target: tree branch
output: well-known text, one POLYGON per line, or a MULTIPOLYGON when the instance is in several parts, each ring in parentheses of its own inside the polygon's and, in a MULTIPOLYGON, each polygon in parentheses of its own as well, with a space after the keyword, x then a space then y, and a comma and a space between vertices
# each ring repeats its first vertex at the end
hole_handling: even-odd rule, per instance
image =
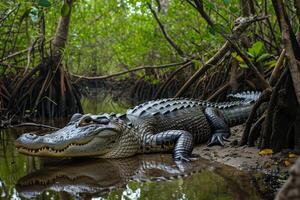
POLYGON ((295 40, 295 36, 292 32, 291 27, 288 20, 289 20, 285 10, 284 7, 282 0, 272 0, 275 11, 276 11, 277 19, 279 22, 281 28, 282 36, 282 40, 286 50, 289 64, 289 68, 291 76, 293 81, 294 89, 297 99, 299 106, 300 104, 300 66, 298 65, 298 61, 300 61, 300 53, 299 55, 300 50, 297 41, 295 40))
MULTIPOLYGON (((178 97, 182 95, 192 84, 193 83, 209 69, 213 66, 217 64, 223 57, 231 51, 231 44, 227 41, 226 41, 223 46, 219 49, 217 53, 206 62, 199 70, 195 72, 191 78, 184 84, 176 94, 175 97, 178 97)), ((248 26, 257 21, 263 20, 267 18, 267 16, 250 16, 252 17, 242 18, 238 18, 236 21, 234 29, 233 27, 231 38, 237 38, 241 35, 244 30, 246 30, 248 26)))
POLYGON ((172 63, 163 65, 155 66, 144 66, 136 67, 136 68, 124 71, 115 73, 114 74, 99 76, 90 77, 88 76, 78 75, 70 73, 70 75, 74 77, 75 78, 79 78, 74 82, 76 83, 81 80, 101 80, 113 77, 122 75, 133 72, 146 69, 159 69, 171 67, 182 65, 187 63, 186 61, 184 62, 176 63, 172 63))
POLYGON ((166 31, 164 26, 160 21, 155 11, 152 7, 150 3, 147 3, 147 5, 153 15, 159 26, 164 36, 169 43, 181 57, 185 57, 185 54, 181 49, 171 38, 166 31))

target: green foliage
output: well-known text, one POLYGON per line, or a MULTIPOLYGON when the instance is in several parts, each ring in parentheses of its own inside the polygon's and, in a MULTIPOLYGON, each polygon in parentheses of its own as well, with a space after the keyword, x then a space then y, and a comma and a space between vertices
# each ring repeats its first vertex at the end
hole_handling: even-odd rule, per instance
MULTIPOLYGON (((38 40, 42 33, 41 18, 45 17, 45 40, 49 41, 54 36, 60 16, 66 16, 72 10, 70 30, 68 40, 63 59, 68 69, 74 73, 90 75, 102 75, 121 71, 144 65, 152 66, 182 61, 182 59, 166 40, 146 4, 150 0, 119 0, 115 1, 109 0, 76 0, 71 10, 65 0, 16 0, 14 1, 1 1, 0 6, 0 12, 4 15, 13 9, 17 8, 4 22, 0 32, 0 47, 0 56, 5 57, 11 54, 28 48, 33 41, 38 40)), ((151 1, 158 16, 168 34, 174 41, 188 56, 197 55, 206 60, 213 56, 225 41, 220 33, 230 34, 235 20, 240 14, 240 0, 218 0, 214 1, 204 0, 204 8, 216 25, 212 27, 208 26, 206 22, 192 6, 185 1, 177 0, 168 2, 166 12, 158 12, 156 1, 151 1)), ((273 66, 272 53, 266 50, 262 42, 258 42, 247 50, 250 58, 268 67, 273 66)), ((23 67, 27 66, 26 52, 15 58, 5 61, 13 66, 23 67)), ((29 68, 36 66, 42 60, 36 46, 30 63, 29 68)), ((277 25, 275 27, 275 38, 280 38, 277 25)), ((273 10, 272 5, 268 4, 267 11, 272 14, 273 10)), ((276 22, 275 15, 269 18, 272 23, 276 22)), ((263 6, 263 1, 257 1, 257 6, 263 6)), ((48 41, 45 47, 48 51, 50 47, 48 41)), ((152 78, 147 77, 152 81, 157 81, 152 78)), ((141 76, 145 72, 139 71, 141 76)), ((253 26, 253 30, 259 29, 253 26)), ((271 35, 267 31, 265 35, 271 35)))
MULTIPOLYGON (((264 43, 260 41, 256 42, 246 51, 246 52, 249 57, 250 61, 251 61, 255 64, 254 65, 262 69, 268 69, 274 67, 276 63, 275 56, 267 52, 265 48, 264 43)), ((247 68, 249 67, 245 64, 243 59, 235 52, 234 52, 231 54, 233 58, 235 58, 238 62, 242 63, 240 65, 241 68, 247 68)))
POLYGON ((249 48, 247 52, 249 56, 250 55, 252 57, 257 57, 263 53, 264 49, 264 45, 261 41, 257 41, 259 42, 256 42, 249 48))
POLYGON ((50 7, 51 5, 50 1, 48 0, 38 0, 37 2, 39 6, 46 7, 50 7))

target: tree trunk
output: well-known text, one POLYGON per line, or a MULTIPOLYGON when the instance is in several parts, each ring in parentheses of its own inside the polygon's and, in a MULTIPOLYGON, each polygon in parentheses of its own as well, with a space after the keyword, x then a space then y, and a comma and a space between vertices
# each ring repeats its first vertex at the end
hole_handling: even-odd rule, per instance
POLYGON ((68 12, 61 16, 54 38, 52 42, 52 46, 51 53, 54 63, 58 64, 60 62, 64 49, 65 48, 68 36, 70 22, 73 0, 66 0, 65 5, 63 6, 68 7, 68 12))

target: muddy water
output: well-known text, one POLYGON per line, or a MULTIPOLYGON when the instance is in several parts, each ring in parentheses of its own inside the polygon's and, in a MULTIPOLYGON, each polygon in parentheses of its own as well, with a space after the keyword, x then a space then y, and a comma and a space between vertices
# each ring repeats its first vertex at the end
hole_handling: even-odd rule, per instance
MULTIPOLYGON (((97 159, 73 160, 46 160, 22 155, 15 151, 14 144, 14 139, 20 134, 29 130, 20 129, 0 130, 0 199, 95 199, 206 199, 216 199, 220 200, 239 199, 262 199, 264 191, 258 188, 259 183, 253 178, 253 174, 246 172, 239 171, 230 167, 210 162, 208 160, 200 159, 194 162, 183 164, 175 164, 170 155, 143 155, 130 158, 114 160, 97 159)), ((109 96, 90 99, 83 99, 83 103, 86 113, 113 112, 123 112, 127 106, 120 103, 113 102, 109 96)), ((50 121, 48 123, 58 125, 54 121, 50 121)))

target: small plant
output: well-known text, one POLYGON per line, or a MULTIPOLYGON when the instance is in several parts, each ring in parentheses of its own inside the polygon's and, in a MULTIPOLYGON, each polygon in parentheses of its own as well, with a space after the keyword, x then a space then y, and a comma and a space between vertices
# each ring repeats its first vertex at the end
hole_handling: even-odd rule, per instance
MULTIPOLYGON (((247 52, 246 52, 250 59, 256 67, 262 70, 264 70, 272 68, 275 66, 276 62, 275 56, 271 54, 266 51, 263 43, 259 41, 257 42, 256 42, 249 48, 248 48, 247 52)), ((242 68, 248 68, 243 59, 235 52, 231 54, 235 59, 241 63, 240 66, 242 68)))

